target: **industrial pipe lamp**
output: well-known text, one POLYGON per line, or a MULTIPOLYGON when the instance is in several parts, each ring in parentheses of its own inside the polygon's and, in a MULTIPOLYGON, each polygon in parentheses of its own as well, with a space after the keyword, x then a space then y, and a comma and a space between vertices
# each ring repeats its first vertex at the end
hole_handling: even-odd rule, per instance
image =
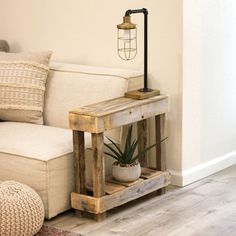
POLYGON ((144 87, 136 91, 132 91, 125 93, 125 96, 137 99, 143 99, 161 94, 159 90, 155 90, 148 88, 148 10, 145 8, 141 8, 143 9, 139 9, 131 10, 132 9, 127 10, 124 17, 123 18, 123 23, 117 25, 118 32, 117 35, 117 48, 119 57, 124 60, 130 60, 134 59, 137 53, 137 29, 136 24, 132 23, 131 20, 131 14, 139 13, 143 13, 144 15, 144 87))

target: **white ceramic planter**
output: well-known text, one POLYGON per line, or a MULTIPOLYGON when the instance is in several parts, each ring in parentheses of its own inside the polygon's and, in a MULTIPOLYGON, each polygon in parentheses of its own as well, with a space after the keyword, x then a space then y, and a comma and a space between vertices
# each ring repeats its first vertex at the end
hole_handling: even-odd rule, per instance
POLYGON ((137 165, 126 167, 121 166, 114 163, 113 162, 112 169, 112 175, 115 180, 122 182, 131 182, 136 180, 140 177, 141 173, 141 169, 140 164, 139 162, 137 165))

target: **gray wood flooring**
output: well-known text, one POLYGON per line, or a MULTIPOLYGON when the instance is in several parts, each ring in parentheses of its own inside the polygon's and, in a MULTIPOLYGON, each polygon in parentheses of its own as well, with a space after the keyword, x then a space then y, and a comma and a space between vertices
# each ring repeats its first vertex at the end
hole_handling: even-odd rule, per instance
POLYGON ((236 236, 236 165, 225 170, 183 188, 170 187, 168 191, 165 195, 159 196, 152 194, 112 210, 107 213, 107 219, 103 222, 97 223, 91 219, 77 218, 72 211, 67 212, 46 223, 46 224, 84 234, 90 236, 144 236, 236 236))

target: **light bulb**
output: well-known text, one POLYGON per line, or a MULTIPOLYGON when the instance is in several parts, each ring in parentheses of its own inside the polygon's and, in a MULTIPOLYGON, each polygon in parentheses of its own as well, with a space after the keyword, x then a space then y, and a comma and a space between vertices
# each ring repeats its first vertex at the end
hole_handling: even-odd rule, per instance
POLYGON ((122 39, 125 43, 129 43, 131 42, 129 41, 134 39, 134 37, 131 30, 129 29, 125 29, 123 34, 122 39))

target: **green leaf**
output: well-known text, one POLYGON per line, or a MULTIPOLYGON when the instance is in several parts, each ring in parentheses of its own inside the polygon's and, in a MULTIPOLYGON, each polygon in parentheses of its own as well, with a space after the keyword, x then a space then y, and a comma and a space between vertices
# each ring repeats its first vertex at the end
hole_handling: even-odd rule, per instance
POLYGON ((135 140, 134 139, 133 143, 132 143, 130 148, 129 151, 127 159, 127 164, 132 160, 133 156, 138 144, 139 140, 139 139, 135 140))
POLYGON ((122 151, 116 143, 111 139, 107 137, 107 138, 116 148, 120 154, 121 155, 123 155, 122 151))
POLYGON ((147 151, 156 146, 160 143, 166 140, 168 138, 165 138, 158 143, 152 145, 146 148, 139 153, 135 156, 134 155, 136 149, 140 140, 140 137, 138 137, 137 141, 135 138, 133 142, 132 141, 132 125, 131 125, 128 130, 127 137, 126 136, 125 146, 123 152, 121 149, 112 139, 108 138, 108 139, 114 146, 114 148, 108 145, 109 144, 103 144, 113 153, 106 152, 104 153, 111 157, 115 159, 119 162, 125 164, 131 164, 135 162, 138 158, 144 155, 147 151))
POLYGON ((146 153, 147 151, 161 143, 167 139, 167 137, 165 138, 158 143, 152 145, 146 148, 139 153, 133 158, 132 159, 130 163, 129 164, 134 162, 135 161, 140 157, 146 153))
POLYGON ((105 154, 117 160, 118 161, 124 163, 121 161, 123 160, 114 155, 108 152, 104 152, 105 154))
POLYGON ((104 143, 104 144, 109 150, 110 148, 110 152, 111 150, 117 157, 121 158, 121 155, 113 148, 108 145, 109 144, 104 143))

